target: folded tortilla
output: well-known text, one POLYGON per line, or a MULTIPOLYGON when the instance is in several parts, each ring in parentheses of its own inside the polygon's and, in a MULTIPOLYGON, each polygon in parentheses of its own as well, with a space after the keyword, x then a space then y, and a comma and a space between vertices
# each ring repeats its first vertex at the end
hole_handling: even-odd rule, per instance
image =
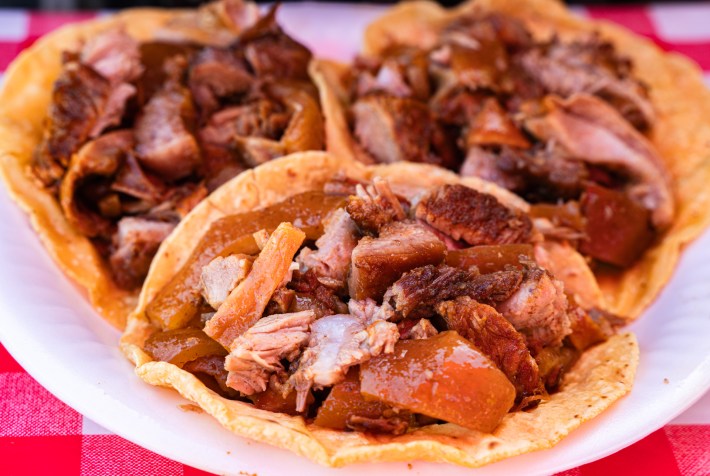
POLYGON ((531 411, 509 413, 492 434, 473 431, 451 424, 430 425, 400 436, 380 435, 336 431, 307 424, 302 418, 258 409, 248 403, 228 400, 211 391, 194 376, 172 364, 154 361, 142 348, 146 338, 157 329, 150 323, 145 313, 146 306, 186 261, 210 224, 223 216, 255 210, 277 203, 295 194, 319 189, 336 174, 343 173, 355 179, 368 180, 375 176, 386 178, 395 188, 398 184, 426 188, 446 183, 460 183, 494 195, 510 206, 526 209, 527 205, 523 200, 494 184, 475 178, 461 178, 450 172, 432 166, 405 162, 367 167, 356 161, 343 160, 323 152, 308 152, 291 155, 244 172, 217 190, 196 207, 162 244, 153 262, 139 299, 138 307, 131 315, 121 342, 122 351, 135 365, 137 375, 147 383, 174 389, 218 420, 224 427, 237 434, 293 451, 324 465, 337 466, 361 462, 422 460, 446 462, 475 467, 527 452, 549 448, 584 422, 596 416, 630 391, 638 362, 638 344, 633 334, 620 334, 587 351, 565 376, 560 391, 531 411))
MULTIPOLYGON (((615 45, 618 52, 632 60, 636 75, 648 85, 650 98, 656 113, 656 119, 649 138, 664 160, 670 175, 676 206, 675 222, 632 267, 622 271, 596 274, 611 312, 635 319, 650 305, 670 278, 683 248, 700 234, 710 223, 710 191, 706 185, 710 180, 710 120, 706 114, 710 109, 710 91, 704 85, 701 70, 687 58, 673 53, 665 53, 649 41, 609 22, 585 20, 572 14, 561 3, 554 0, 476 0, 448 11, 434 2, 416 1, 399 4, 368 26, 364 35, 363 54, 377 56, 395 43, 426 48, 433 46, 443 25, 472 10, 499 12, 522 21, 537 39, 545 39, 556 33, 562 40, 569 40, 596 32, 615 45)), ((348 95, 343 80, 350 72, 346 65, 328 61, 318 61, 312 65, 312 75, 319 86, 326 120, 327 150, 339 156, 362 160, 362 154, 349 129, 345 113, 348 95)))
MULTIPOLYGON (((136 307, 138 291, 127 291, 117 286, 106 263, 89 239, 73 227, 65 217, 58 200, 34 178, 30 168, 34 152, 41 142, 45 120, 52 98, 53 86, 63 67, 61 60, 63 51, 78 51, 84 42, 102 32, 120 27, 138 41, 179 39, 208 44, 218 44, 233 41, 233 33, 210 20, 209 13, 204 17, 196 16, 194 10, 140 8, 123 11, 112 16, 65 26, 41 38, 31 47, 22 52, 6 71, 0 93, 0 174, 11 197, 28 214, 32 226, 52 258, 86 295, 95 310, 117 328, 124 329, 128 313, 136 307)), ((206 5, 204 9, 219 8, 219 5, 206 5)))

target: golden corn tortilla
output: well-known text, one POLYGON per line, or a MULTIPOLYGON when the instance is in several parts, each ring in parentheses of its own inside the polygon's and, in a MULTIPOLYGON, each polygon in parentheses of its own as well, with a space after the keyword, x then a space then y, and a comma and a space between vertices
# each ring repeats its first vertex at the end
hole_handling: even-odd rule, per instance
MULTIPOLYGON (((61 52, 76 50, 86 41, 100 32, 121 26, 130 35, 139 41, 167 38, 170 34, 202 42, 224 39, 227 31, 210 21, 210 16, 195 17, 196 10, 167 10, 143 8, 123 11, 109 17, 65 26, 41 38, 31 47, 22 52, 6 71, 0 94, 0 174, 11 197, 28 215, 32 225, 49 254, 60 267, 88 297, 95 310, 117 328, 123 329, 129 312, 136 306, 138 291, 129 292, 116 286, 106 264, 88 238, 74 229, 66 219, 57 200, 31 175, 30 166, 35 149, 41 142, 44 123, 51 100, 53 85, 62 70, 61 52)), ((210 5, 204 8, 219 14, 220 5, 210 5)))
POLYGON ((211 222, 226 215, 250 211, 276 203, 294 194, 319 189, 337 173, 343 172, 354 178, 367 180, 376 175, 387 178, 394 187, 400 184, 428 187, 445 183, 461 183, 495 195, 509 205, 525 209, 527 204, 511 193, 493 184, 474 178, 463 179, 452 173, 432 166, 405 162, 367 167, 358 162, 343 160, 323 152, 307 152, 292 155, 246 171, 217 190, 195 208, 161 246, 153 262, 139 299, 138 307, 130 316, 121 343, 122 352, 136 365, 136 374, 147 383, 174 389, 218 420, 224 427, 237 434, 293 451, 324 465, 335 466, 365 462, 422 460, 453 463, 473 467, 490 463, 512 456, 550 447, 584 422, 596 416, 630 391, 638 362, 638 344, 633 334, 618 335, 585 353, 564 379, 561 390, 533 411, 510 413, 492 434, 473 431, 451 424, 427 426, 401 436, 375 435, 329 430, 305 423, 302 418, 256 409, 251 404, 226 399, 205 387, 196 377, 172 364, 155 361, 140 348, 154 329, 145 315, 145 308, 156 294, 182 266, 211 222))
MULTIPOLYGON (((456 17, 474 9, 500 12, 518 19, 526 25, 536 38, 543 39, 555 34, 566 40, 596 32, 614 44, 619 52, 633 61, 636 75, 647 83, 657 118, 649 138, 664 160, 670 175, 676 206, 676 216, 673 224, 634 266, 622 272, 597 274, 611 312, 635 319, 655 298, 670 278, 683 248, 703 231, 710 222, 710 126, 710 91, 704 85, 701 71, 693 62, 677 54, 663 52, 650 41, 608 22, 587 20, 573 15, 560 3, 554 0, 477 0, 448 11, 432 1, 415 1, 398 4, 366 28, 363 53, 374 57, 396 43, 428 48, 434 45, 440 28, 456 17)), ((349 73, 348 66, 328 61, 318 61, 312 65, 312 74, 320 87, 327 128, 327 150, 341 156, 363 160, 363 155, 350 132, 345 116, 348 92, 342 83, 349 73)))

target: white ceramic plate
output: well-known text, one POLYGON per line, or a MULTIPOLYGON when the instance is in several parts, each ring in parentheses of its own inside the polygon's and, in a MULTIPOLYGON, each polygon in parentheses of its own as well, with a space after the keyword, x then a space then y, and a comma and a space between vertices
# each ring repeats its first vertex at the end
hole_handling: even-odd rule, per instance
MULTIPOLYGON (((414 462, 411 469, 404 463, 361 465, 335 470, 324 468, 289 452, 234 436, 206 415, 183 411, 178 406, 185 403, 176 393, 144 384, 134 375, 132 366, 117 349, 118 332, 102 321, 91 309, 81 295, 49 259, 22 212, 12 204, 5 193, 0 194, 0 340, 25 369, 56 396, 92 420, 127 439, 167 457, 212 472, 234 474, 242 472, 271 476, 286 474, 355 476, 367 471, 370 476, 423 475, 471 475, 474 470, 447 465, 414 462)), ((710 254, 710 232, 686 251, 675 276, 656 303, 632 328, 641 343, 641 362, 633 392, 606 412, 580 428, 553 449, 517 457, 476 470, 475 475, 548 474, 595 460, 625 447, 661 427, 693 403, 710 387, 710 254)), ((285 5, 281 16, 288 29, 324 55, 345 58, 356 51, 359 32, 380 10, 369 6, 285 5)))

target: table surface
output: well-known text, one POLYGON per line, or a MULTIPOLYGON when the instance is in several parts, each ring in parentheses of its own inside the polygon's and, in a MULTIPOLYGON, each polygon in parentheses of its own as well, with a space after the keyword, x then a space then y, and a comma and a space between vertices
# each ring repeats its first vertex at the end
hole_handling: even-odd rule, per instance
MULTIPOLYGON (((158 475, 203 475, 208 473, 186 466, 153 453, 107 431, 56 399, 21 368, 0 344, 0 475, 104 475, 117 476, 145 474, 158 475)), ((601 460, 561 473, 566 476, 598 475, 710 475, 710 392, 668 425, 633 445, 601 460)), ((607 19, 621 24, 641 35, 651 38, 664 49, 682 53, 695 60, 704 71, 706 82, 710 87, 710 2, 678 5, 655 4, 644 6, 574 8, 578 13, 589 17, 607 19)), ((0 9, 0 76, 15 56, 42 35, 66 23, 93 18, 101 13, 88 12, 70 13, 44 13, 0 9)), ((312 17, 323 8, 339 8, 335 5, 298 5, 304 17, 312 17)))

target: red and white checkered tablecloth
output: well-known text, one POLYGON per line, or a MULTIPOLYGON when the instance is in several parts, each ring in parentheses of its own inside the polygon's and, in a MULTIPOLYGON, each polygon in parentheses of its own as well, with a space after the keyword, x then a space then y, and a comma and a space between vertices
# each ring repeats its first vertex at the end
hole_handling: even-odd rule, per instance
MULTIPOLYGON (((21 368, 0 344, 0 476, 48 475, 61 476, 194 475, 209 474, 155 454, 107 431, 56 399, 21 368)), ((631 446, 601 460, 561 473, 566 476, 611 475, 710 475, 710 393, 670 424, 631 446)), ((654 40, 664 49, 677 51, 695 60, 705 72, 706 81, 710 87, 710 2, 681 5, 658 5, 627 7, 594 7, 577 9, 581 15, 612 20, 654 40)), ((93 18, 96 13, 41 13, 0 9, 0 74, 20 51, 29 46, 42 35, 65 23, 93 18)))

